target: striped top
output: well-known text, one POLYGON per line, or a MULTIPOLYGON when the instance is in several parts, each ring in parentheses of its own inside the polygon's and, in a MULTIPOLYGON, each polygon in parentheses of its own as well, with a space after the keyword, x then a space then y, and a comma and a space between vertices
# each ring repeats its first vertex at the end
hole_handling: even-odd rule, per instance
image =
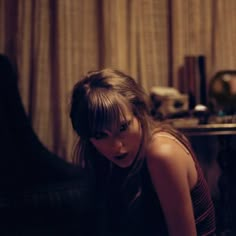
POLYGON ((198 175, 198 179, 197 183, 191 192, 191 196, 194 210, 195 221, 198 235, 204 236, 211 235, 215 232, 216 229, 215 224, 215 219, 214 206, 212 202, 207 183, 206 182, 203 174, 202 171, 197 163, 196 164, 198 175))

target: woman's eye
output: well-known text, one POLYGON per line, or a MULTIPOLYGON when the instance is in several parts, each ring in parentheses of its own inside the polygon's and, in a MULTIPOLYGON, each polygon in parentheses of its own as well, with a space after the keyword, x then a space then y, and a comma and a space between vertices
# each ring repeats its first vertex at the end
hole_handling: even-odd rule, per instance
POLYGON ((128 128, 131 122, 129 121, 127 122, 122 124, 120 128, 120 132, 126 131, 128 128))
POLYGON ((107 134, 105 133, 96 133, 94 136, 94 137, 96 140, 100 140, 106 138, 107 136, 107 134))

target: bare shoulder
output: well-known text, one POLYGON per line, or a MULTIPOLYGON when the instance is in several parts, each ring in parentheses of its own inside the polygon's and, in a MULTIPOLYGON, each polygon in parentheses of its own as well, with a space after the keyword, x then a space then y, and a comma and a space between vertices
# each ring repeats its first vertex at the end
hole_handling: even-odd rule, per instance
POLYGON ((167 133, 161 132, 163 133, 156 134, 148 146, 146 155, 147 161, 147 166, 149 170, 151 177, 156 179, 161 178, 172 178, 180 183, 186 178, 191 189, 197 181, 198 176, 196 168, 195 163, 188 149, 178 140, 173 136, 167 133))
POLYGON ((186 156, 189 156, 190 154, 186 147, 172 135, 164 132, 162 132, 154 135, 151 142, 149 144, 147 150, 147 157, 148 161, 152 161, 154 159, 155 161, 166 162, 183 162, 186 158, 190 159, 186 156))

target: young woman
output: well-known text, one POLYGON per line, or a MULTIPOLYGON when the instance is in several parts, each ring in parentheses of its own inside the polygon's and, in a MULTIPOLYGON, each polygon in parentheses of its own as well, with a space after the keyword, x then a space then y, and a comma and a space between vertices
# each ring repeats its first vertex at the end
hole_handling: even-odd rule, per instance
POLYGON ((107 227, 105 230, 108 235, 160 235, 181 236, 214 235, 215 229, 215 220, 214 209, 209 190, 198 163, 187 139, 179 132, 165 124, 154 121, 149 113, 148 97, 140 86, 129 76, 120 71, 109 69, 105 69, 100 71, 90 72, 74 86, 72 95, 70 116, 73 127, 79 137, 78 143, 75 155, 77 163, 90 172, 94 179, 98 194, 97 198, 103 212, 100 218, 106 214, 107 227))

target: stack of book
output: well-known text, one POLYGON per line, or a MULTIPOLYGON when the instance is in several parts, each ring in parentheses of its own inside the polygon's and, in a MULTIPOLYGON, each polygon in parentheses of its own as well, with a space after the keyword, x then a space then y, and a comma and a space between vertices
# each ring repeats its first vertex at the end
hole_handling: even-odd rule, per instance
POLYGON ((183 93, 184 93, 188 94, 189 98, 189 109, 191 110, 198 104, 208 105, 207 104, 206 73, 205 56, 200 55, 198 56, 185 56, 184 60, 184 64, 182 68, 182 73, 180 73, 179 78, 179 90, 183 93))

